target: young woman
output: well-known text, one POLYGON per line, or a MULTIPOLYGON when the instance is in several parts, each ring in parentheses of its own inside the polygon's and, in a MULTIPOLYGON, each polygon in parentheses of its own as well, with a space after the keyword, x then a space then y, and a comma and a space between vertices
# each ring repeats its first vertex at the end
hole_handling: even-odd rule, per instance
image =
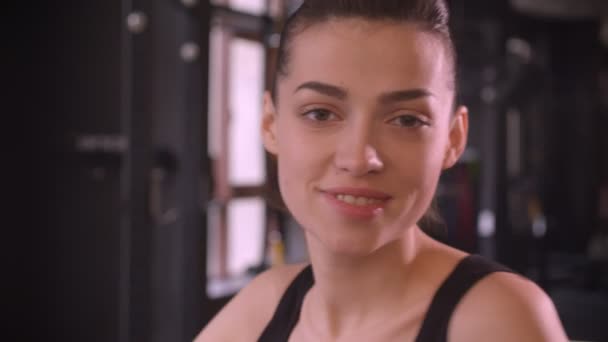
POLYGON ((280 191, 286 206, 305 231, 311 264, 273 268, 260 275, 238 294, 208 325, 197 338, 197 342, 246 341, 483 341, 567 341, 553 304, 546 294, 532 282, 478 256, 472 256, 434 240, 422 231, 417 223, 426 215, 432 201, 441 172, 454 165, 465 148, 468 125, 467 108, 455 105, 455 53, 448 29, 448 13, 446 3, 440 0, 308 0, 289 18, 282 36, 274 92, 264 97, 263 139, 266 149, 277 157, 280 191))

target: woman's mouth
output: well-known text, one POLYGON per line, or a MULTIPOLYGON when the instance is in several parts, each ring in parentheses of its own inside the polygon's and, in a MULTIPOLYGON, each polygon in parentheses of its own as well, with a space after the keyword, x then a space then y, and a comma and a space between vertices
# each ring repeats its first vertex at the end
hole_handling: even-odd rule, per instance
POLYGON ((342 194, 336 194, 335 197, 339 200, 352 205, 360 206, 364 206, 382 203, 382 200, 372 198, 342 194))
POLYGON ((391 196, 383 192, 365 188, 333 188, 321 191, 333 209, 342 216, 358 219, 371 219, 381 214, 384 208, 391 198, 391 196))

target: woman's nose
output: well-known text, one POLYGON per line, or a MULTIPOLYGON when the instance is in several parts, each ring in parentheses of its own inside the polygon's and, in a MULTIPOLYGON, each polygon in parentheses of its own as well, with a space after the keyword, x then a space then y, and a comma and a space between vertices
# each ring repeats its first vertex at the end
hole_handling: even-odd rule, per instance
POLYGON ((377 148, 373 146, 369 133, 352 133, 342 139, 335 153, 334 160, 336 168, 341 171, 349 173, 354 176, 359 176, 380 171, 384 165, 378 152, 377 148))

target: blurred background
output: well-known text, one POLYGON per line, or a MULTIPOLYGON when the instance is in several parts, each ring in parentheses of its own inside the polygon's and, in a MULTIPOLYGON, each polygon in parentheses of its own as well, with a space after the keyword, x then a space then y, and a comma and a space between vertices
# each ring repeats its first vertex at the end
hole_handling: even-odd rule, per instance
MULTIPOLYGON (((25 322, 18 336, 57 341, 190 341, 228 299, 258 273, 274 264, 306 261, 307 255, 301 232, 290 216, 265 201, 274 170, 263 150, 258 130, 262 92, 269 86, 282 22, 301 2, 285 0, 114 0, 56 2, 19 13, 36 17, 5 32, 26 48, 27 74, 12 84, 34 94, 19 104, 33 114, 17 133, 34 147, 29 183, 35 186, 21 197, 26 210, 21 219, 35 225, 22 230, 13 257, 26 291, 15 312, 25 322)), ((456 247, 493 258, 530 277, 551 294, 571 340, 608 341, 608 134, 608 2, 601 0, 451 0, 452 26, 459 56, 459 101, 470 107, 471 119, 470 143, 461 162, 442 177, 437 197, 445 222, 445 231, 437 237, 456 247)))

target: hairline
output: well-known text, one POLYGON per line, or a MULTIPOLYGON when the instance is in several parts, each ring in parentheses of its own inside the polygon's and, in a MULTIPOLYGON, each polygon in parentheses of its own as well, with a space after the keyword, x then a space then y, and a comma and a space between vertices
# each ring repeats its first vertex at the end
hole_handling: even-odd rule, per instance
POLYGON ((366 22, 375 23, 382 23, 392 25, 410 25, 416 28, 420 31, 434 36, 442 43, 446 57, 451 61, 450 71, 452 79, 450 89, 454 91, 454 97, 456 97, 456 56, 451 38, 450 32, 446 30, 445 34, 422 20, 412 19, 398 19, 387 17, 368 17, 361 15, 341 15, 331 14, 316 18, 303 18, 295 17, 296 22, 287 30, 283 31, 283 36, 281 40, 282 45, 282 59, 277 59, 277 63, 272 80, 271 88, 271 96, 276 105, 278 94, 278 82, 289 74, 289 70, 282 70, 280 63, 282 60, 287 67, 289 64, 289 56, 290 46, 297 36, 316 25, 325 24, 334 21, 340 21, 352 19, 358 19, 366 22), (291 39, 285 39, 288 35, 291 39))

